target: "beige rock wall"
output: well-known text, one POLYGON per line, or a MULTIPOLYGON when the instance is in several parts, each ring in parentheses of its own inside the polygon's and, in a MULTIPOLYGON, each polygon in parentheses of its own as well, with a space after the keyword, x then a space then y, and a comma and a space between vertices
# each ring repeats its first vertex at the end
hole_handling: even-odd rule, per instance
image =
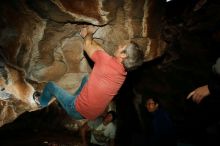
POLYGON ((160 24, 163 13, 163 5, 162 0, 128 0, 124 1, 120 0, 64 0, 18 0, 16 1, 10 0, 6 2, 1 2, 0 11, 0 45, 1 61, 2 67, 0 71, 2 85, 0 85, 1 92, 9 93, 12 96, 7 100, 4 96, 0 97, 0 126, 5 124, 11 122, 24 112, 38 110, 32 99, 33 90, 42 90, 44 83, 50 80, 57 82, 58 84, 72 93, 74 92, 80 83, 82 77, 90 72, 91 68, 87 60, 84 56, 82 48, 83 39, 79 35, 80 30, 85 24, 90 25, 95 25, 100 27, 94 36, 104 47, 108 53, 112 53, 117 45, 125 40, 132 40, 137 42, 145 52, 145 61, 149 61, 162 55, 165 49, 166 44, 160 39, 160 24))

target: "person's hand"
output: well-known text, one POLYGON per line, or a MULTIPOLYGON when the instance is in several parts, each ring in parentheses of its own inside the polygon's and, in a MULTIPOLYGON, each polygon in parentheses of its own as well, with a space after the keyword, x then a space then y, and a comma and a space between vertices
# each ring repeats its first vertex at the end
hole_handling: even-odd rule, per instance
POLYGON ((206 96, 210 95, 210 92, 208 88, 208 85, 205 85, 197 88, 193 91, 188 94, 187 99, 192 98, 192 100, 198 104, 202 101, 202 98, 203 100, 206 96))
POLYGON ((87 28, 85 27, 83 27, 80 32, 80 36, 84 38, 87 34, 88 32, 87 33, 87 28))
POLYGON ((93 34, 97 31, 98 27, 90 25, 86 26, 81 29, 80 35, 84 38, 86 35, 90 34, 93 34))

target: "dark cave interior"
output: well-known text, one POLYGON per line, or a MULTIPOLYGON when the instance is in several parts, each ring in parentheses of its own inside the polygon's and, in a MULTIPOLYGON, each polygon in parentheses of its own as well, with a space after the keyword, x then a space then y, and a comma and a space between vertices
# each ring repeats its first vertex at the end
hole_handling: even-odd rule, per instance
MULTIPOLYGON (((197 0, 174 0, 166 4, 166 11, 164 19, 164 26, 161 31, 162 38, 168 43, 168 48, 164 55, 154 60, 145 63, 138 69, 128 74, 128 76, 118 95, 114 99, 116 103, 118 117, 117 123, 118 127, 116 141, 116 145, 123 146, 141 146, 143 138, 141 125, 133 103, 134 97, 133 88, 144 97, 153 96, 158 96, 163 106, 170 114, 175 124, 178 142, 194 146, 220 145, 220 119, 218 115, 220 115, 220 100, 213 97, 205 98, 202 103, 198 104, 186 99, 187 94, 192 90, 199 86, 206 84, 209 80, 212 73, 212 67, 220 53, 220 1, 216 0, 208 0, 198 11, 192 11, 197 0)), ((25 145, 48 145, 43 141, 53 141, 62 145, 73 145, 79 141, 80 137, 77 131, 70 131, 63 127, 62 118, 67 116, 59 107, 51 105, 45 109, 29 113, 25 113, 11 123, 7 124, 0 128, 0 142, 2 146, 25 145)))

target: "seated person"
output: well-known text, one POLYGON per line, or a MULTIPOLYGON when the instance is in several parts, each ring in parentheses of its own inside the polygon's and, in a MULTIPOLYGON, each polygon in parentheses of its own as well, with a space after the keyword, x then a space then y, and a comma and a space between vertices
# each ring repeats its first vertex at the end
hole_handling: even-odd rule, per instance
POLYGON ((115 119, 115 112, 113 111, 109 111, 107 114, 92 121, 88 121, 88 122, 84 124, 80 131, 81 131, 83 146, 114 146, 114 142, 116 131, 116 127, 114 123, 113 123, 115 119), (87 135, 90 131, 90 142, 87 141, 87 135))

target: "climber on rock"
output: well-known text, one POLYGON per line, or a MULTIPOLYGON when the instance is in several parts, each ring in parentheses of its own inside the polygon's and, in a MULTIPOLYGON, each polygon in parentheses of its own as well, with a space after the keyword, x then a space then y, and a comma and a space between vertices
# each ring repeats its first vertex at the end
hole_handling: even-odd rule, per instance
POLYGON ((53 82, 49 81, 45 86, 42 93, 36 91, 33 95, 34 100, 35 100, 41 108, 46 107, 54 96, 69 115, 76 120, 85 119, 91 120, 95 119, 104 112, 106 108, 113 98, 117 93, 125 80, 128 71, 133 70, 142 65, 144 58, 144 52, 140 49, 136 43, 132 42, 121 44, 116 48, 113 56, 108 55, 99 43, 93 40, 93 35, 97 29, 92 26, 88 26, 81 29, 80 35, 84 38, 84 50, 94 63, 93 68, 89 77, 85 76, 82 80, 81 84, 79 88, 74 95, 72 95, 57 85, 53 82))

